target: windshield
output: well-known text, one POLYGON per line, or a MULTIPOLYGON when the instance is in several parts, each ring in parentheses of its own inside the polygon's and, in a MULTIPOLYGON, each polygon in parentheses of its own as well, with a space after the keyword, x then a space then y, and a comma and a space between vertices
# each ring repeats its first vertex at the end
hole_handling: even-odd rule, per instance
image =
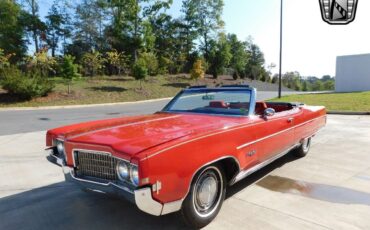
POLYGON ((251 91, 244 89, 203 89, 201 90, 186 90, 181 93, 172 101, 165 107, 164 111, 171 112, 180 112, 203 113, 207 114, 230 115, 236 115, 243 116, 248 115, 249 111, 250 102, 251 96, 251 91))

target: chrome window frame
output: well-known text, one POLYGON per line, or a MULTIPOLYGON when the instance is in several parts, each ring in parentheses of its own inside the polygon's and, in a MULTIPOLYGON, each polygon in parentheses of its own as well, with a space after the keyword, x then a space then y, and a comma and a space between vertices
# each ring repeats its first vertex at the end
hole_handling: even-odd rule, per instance
POLYGON ((254 115, 257 94, 257 90, 254 88, 239 87, 221 88, 209 88, 203 87, 205 88, 195 88, 185 89, 178 93, 161 111, 162 112, 179 114, 183 113, 188 114, 200 114, 212 116, 239 117, 248 117, 254 115), (188 111, 173 111, 169 110, 177 100, 181 97, 183 93, 188 92, 195 92, 208 91, 206 90, 213 91, 221 91, 219 92, 226 91, 249 91, 250 93, 249 109, 248 114, 244 115, 223 114, 211 113, 199 113, 188 111))

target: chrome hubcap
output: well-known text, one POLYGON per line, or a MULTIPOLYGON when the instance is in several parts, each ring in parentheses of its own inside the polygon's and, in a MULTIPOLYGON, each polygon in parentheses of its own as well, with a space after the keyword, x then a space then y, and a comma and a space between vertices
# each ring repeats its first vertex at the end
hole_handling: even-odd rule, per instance
POLYGON ((222 186, 222 181, 220 181, 220 176, 214 170, 207 171, 199 177, 194 187, 194 191, 193 202, 195 210, 200 216, 205 217, 211 215, 217 207, 221 197, 222 186))
POLYGON ((196 197, 198 205, 203 209, 208 209, 214 202, 216 198, 217 194, 217 180, 213 177, 207 177, 209 178, 205 178, 201 183, 198 188, 197 194, 197 197, 196 197))

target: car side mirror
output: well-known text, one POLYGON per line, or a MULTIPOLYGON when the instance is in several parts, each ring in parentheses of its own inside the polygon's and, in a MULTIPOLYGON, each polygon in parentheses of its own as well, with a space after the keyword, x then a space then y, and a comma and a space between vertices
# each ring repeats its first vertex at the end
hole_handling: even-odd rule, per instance
POLYGON ((275 111, 273 108, 267 108, 264 112, 264 116, 266 117, 270 117, 275 115, 276 112, 275 111))

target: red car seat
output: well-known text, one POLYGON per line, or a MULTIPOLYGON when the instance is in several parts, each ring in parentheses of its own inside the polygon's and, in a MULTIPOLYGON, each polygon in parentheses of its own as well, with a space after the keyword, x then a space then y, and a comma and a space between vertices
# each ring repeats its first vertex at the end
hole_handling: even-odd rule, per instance
POLYGON ((256 102, 255 110, 255 114, 259 115, 263 115, 265 110, 268 108, 265 102, 256 102))
POLYGON ((214 108, 226 108, 224 109, 228 108, 228 106, 224 101, 212 101, 209 103, 209 107, 214 108))

